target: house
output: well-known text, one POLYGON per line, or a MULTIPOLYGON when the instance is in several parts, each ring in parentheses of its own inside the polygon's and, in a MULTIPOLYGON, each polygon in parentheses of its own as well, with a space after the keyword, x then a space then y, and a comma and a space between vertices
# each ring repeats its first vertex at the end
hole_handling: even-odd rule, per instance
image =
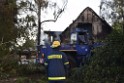
POLYGON ((88 32, 92 37, 94 39, 104 39, 107 35, 111 33, 112 29, 112 28, 105 20, 100 17, 89 7, 88 7, 84 9, 77 18, 77 19, 74 20, 73 23, 70 24, 60 35, 61 41, 64 42, 68 42, 70 41, 70 37, 71 31, 73 31, 77 28, 75 27, 79 27, 85 30, 88 30, 88 32))

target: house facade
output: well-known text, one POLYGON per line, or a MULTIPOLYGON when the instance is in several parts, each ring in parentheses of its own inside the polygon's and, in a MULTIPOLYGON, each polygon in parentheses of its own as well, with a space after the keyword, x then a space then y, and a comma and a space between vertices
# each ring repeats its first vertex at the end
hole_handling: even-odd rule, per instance
POLYGON ((93 39, 104 39, 107 35, 111 33, 112 29, 112 28, 105 20, 101 18, 89 7, 88 7, 84 9, 77 18, 77 19, 74 20, 73 23, 72 23, 61 33, 60 37, 62 42, 69 42, 70 40, 70 36, 71 32, 75 30, 77 28, 75 27, 81 28, 85 30, 88 30, 88 32, 93 39))

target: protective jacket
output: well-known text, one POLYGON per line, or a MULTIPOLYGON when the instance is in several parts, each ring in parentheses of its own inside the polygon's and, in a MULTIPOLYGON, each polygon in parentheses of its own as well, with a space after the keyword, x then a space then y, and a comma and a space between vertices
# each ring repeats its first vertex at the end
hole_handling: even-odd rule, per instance
POLYGON ((45 64, 47 68, 48 80, 62 80, 66 79, 66 74, 68 71, 69 63, 67 57, 65 53, 61 52, 57 49, 53 49, 51 53, 47 56, 45 58, 45 64))

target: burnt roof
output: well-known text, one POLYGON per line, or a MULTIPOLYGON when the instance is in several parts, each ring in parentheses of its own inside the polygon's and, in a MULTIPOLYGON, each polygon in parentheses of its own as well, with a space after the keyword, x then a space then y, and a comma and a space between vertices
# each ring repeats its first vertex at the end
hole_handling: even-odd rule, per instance
POLYGON ((89 10, 95 14, 100 20, 108 26, 111 27, 107 22, 103 19, 95 12, 94 11, 94 10, 89 7, 86 7, 79 15, 69 26, 65 29, 62 33, 67 30, 69 29, 67 28, 71 28, 69 27, 73 25, 71 24, 74 24, 79 17, 83 14, 85 10, 89 10))

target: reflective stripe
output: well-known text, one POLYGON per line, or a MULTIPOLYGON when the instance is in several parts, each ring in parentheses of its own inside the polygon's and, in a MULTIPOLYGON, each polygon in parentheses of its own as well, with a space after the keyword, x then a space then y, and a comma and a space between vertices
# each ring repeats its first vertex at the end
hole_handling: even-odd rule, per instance
POLYGON ((71 51, 72 53, 72 51, 76 52, 78 50, 59 50, 62 51, 71 51))
POLYGON ((68 62, 63 63, 66 65, 70 63, 68 62))
POLYGON ((48 80, 59 80, 66 79, 66 77, 48 77, 48 80))
POLYGON ((48 64, 49 63, 45 63, 43 64, 47 66, 48 64))
POLYGON ((62 59, 62 55, 58 55, 60 54, 56 55, 50 55, 49 54, 48 59, 62 59))

